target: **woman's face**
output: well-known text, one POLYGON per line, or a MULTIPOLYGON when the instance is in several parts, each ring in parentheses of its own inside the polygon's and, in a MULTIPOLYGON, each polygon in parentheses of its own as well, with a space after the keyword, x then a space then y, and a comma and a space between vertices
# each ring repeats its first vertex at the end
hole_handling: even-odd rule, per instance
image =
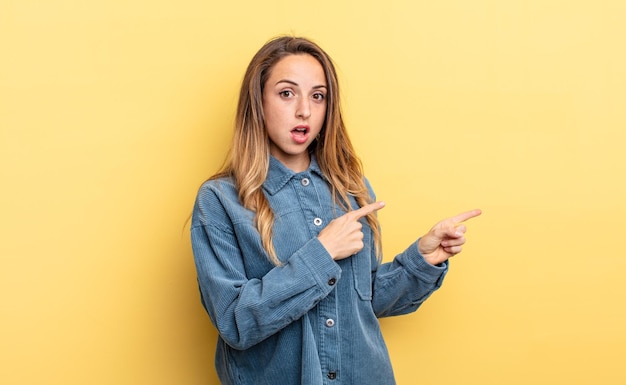
POLYGON ((263 106, 265 118, 265 125, 270 141, 270 153, 286 166, 296 172, 304 171, 308 168, 310 161, 308 150, 309 146, 320 132, 325 119, 327 105, 326 98, 328 90, 323 67, 313 56, 306 54, 299 54, 286 56, 277 62, 270 71, 270 75, 264 86, 263 97, 263 106))

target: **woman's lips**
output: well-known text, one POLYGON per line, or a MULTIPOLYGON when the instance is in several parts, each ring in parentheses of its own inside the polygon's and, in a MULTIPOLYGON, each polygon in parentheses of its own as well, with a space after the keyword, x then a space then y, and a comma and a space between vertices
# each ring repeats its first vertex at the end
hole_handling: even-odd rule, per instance
POLYGON ((291 132, 292 137, 295 142, 299 144, 303 144, 306 143, 309 137, 309 127, 307 126, 296 126, 291 132))

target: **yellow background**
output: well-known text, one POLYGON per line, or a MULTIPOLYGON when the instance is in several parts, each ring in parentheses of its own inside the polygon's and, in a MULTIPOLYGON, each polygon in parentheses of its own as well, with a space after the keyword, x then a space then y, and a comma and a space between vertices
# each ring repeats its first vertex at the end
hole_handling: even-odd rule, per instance
POLYGON ((442 218, 476 206, 484 210, 483 216, 471 222, 465 252, 454 259, 445 284, 416 314, 381 320, 399 384, 626 384, 625 234, 626 201, 626 3, 622 0, 580 0, 304 1, 98 0, 0 0, 0 384, 216 384, 212 358, 216 334, 200 304, 186 223, 199 184, 219 167, 228 147, 238 87, 250 57, 269 37, 286 33, 308 36, 321 44, 336 61, 343 85, 344 109, 351 136, 380 199, 388 203, 381 216, 386 260, 442 218))

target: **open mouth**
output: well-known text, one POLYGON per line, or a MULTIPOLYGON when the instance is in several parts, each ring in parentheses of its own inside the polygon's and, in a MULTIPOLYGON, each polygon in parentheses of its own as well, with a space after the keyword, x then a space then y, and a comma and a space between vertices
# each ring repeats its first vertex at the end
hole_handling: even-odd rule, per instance
POLYGON ((292 137, 295 142, 299 144, 302 144, 306 142, 308 138, 309 128, 310 127, 302 126, 298 126, 291 131, 292 137))

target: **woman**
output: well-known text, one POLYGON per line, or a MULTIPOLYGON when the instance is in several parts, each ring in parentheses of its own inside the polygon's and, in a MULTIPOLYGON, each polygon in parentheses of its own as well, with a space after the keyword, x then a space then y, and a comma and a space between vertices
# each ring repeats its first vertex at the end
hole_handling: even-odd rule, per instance
POLYGON ((393 371, 377 318, 413 312, 442 282, 448 268, 447 259, 461 251, 466 228, 461 222, 481 214, 477 209, 440 222, 389 263, 381 264, 380 232, 376 212, 385 205, 377 201, 350 142, 341 116, 337 76, 330 58, 319 46, 304 38, 280 37, 269 42, 258 51, 247 68, 241 89, 231 150, 223 170, 203 184, 195 202, 191 230, 192 242, 202 302, 219 333, 215 361, 218 375, 223 384, 395 384, 393 371))

